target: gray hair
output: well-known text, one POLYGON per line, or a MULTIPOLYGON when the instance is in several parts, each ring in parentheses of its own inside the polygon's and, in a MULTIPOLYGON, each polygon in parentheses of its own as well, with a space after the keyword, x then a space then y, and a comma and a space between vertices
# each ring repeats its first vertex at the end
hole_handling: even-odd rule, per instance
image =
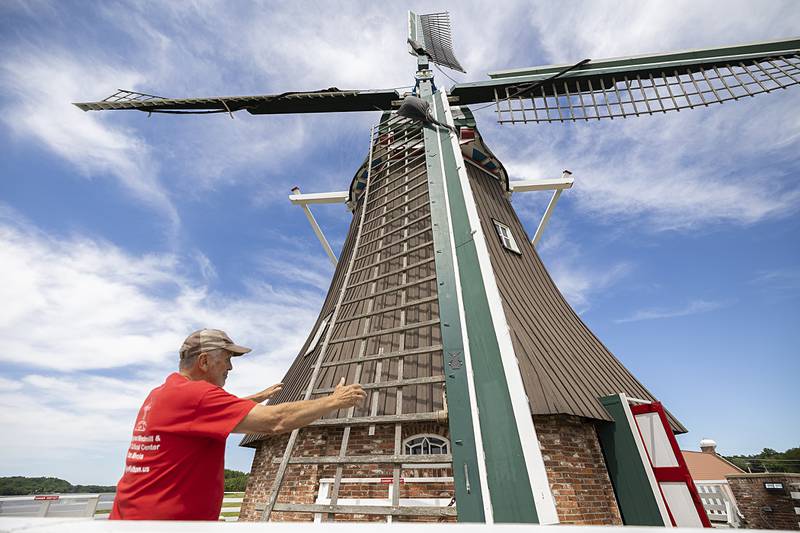
POLYGON ((217 356, 223 354, 228 353, 228 351, 222 348, 217 348, 202 352, 197 352, 191 355, 187 355, 180 359, 179 364, 179 370, 188 370, 194 367, 195 363, 197 359, 201 353, 206 353, 210 355, 217 356))

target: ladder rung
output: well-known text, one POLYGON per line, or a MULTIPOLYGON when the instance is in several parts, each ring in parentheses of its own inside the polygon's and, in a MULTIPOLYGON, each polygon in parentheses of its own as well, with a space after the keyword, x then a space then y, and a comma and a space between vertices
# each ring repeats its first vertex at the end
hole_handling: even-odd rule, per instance
POLYGON ((393 275, 398 274, 429 263, 434 261, 434 257, 431 257, 406 266, 368 279, 351 284, 348 288, 350 289, 366 284, 388 277, 393 275))
MULTIPOLYGON (((411 378, 407 379, 372 383, 362 384, 362 388, 366 390, 401 387, 406 386, 421 385, 435 383, 441 383, 445 381, 445 376, 431 376, 429 377, 411 378)), ((332 388, 323 388, 314 390, 313 394, 332 393, 335 389, 331 387, 332 388)))
POLYGON ((391 208, 387 212, 367 220, 366 217, 372 212, 377 209, 395 201, 400 197, 391 200, 383 204, 377 208, 364 214, 365 220, 365 224, 373 221, 393 211, 413 202, 414 201, 428 194, 430 192, 426 189, 416 195, 409 198, 406 201, 391 208))
POLYGON ((371 256, 379 253, 419 236, 431 231, 432 227, 429 225, 424 228, 414 233, 410 234, 405 237, 382 246, 374 250, 367 252, 363 255, 356 257, 356 261, 360 261, 371 256))
MULTIPOLYGON (((384 223, 377 226, 371 229, 363 231, 362 235, 366 235, 376 231, 400 219, 408 217, 413 214, 420 210, 428 208, 428 204, 423 204, 412 211, 406 212, 408 213, 403 213, 393 218, 388 219, 384 223)), ((430 217, 430 211, 421 217, 417 218, 430 217)), ((373 221, 378 219, 376 217, 373 221)))
POLYGON ((456 507, 410 506, 406 507, 374 506, 342 505, 308 504, 296 504, 276 503, 273 508, 274 511, 297 512, 320 513, 356 514, 377 515, 406 516, 457 516, 456 507))
MULTIPOLYGON (((436 325, 440 323, 439 319, 435 319, 391 328, 369 332, 353 336, 336 339, 331 339, 327 345, 330 345, 353 341, 382 335, 401 332, 423 327, 436 325)), ((436 279, 434 275, 432 279, 436 279)), ((396 291, 400 289, 392 289, 396 291)), ((378 295, 379 293, 374 294, 378 295)))
POLYGON ((433 346, 425 347, 409 350, 366 356, 362 358, 350 358, 337 361, 323 362, 321 366, 323 367, 328 367, 367 362, 368 361, 373 361, 430 353, 442 350, 442 345, 435 345, 433 346))
POLYGON ((419 305, 433 302, 438 300, 438 295, 435 295, 423 298, 406 302, 406 303, 374 310, 371 312, 358 314, 348 317, 341 317, 337 318, 337 323, 339 324, 368 317, 369 316, 377 316, 385 313, 419 305))
POLYGON ((383 234, 376 238, 364 242, 359 245, 364 246, 376 242, 380 241, 386 238, 391 235, 416 224, 425 219, 430 217, 430 214, 427 214, 412 220, 398 227, 383 234))
MULTIPOLYGON (((352 456, 323 456, 293 457, 289 459, 289 464, 429 464, 452 463, 452 455, 448 454, 435 454, 433 455, 374 455, 352 456)), ((283 459, 280 457, 274 457, 272 463, 280 463, 283 459)))
MULTIPOLYGON (((403 290, 432 281, 436 280, 436 275, 431 275, 411 282, 391 287, 342 302, 342 305, 348 305, 394 292, 403 290)), ((376 311, 372 314, 378 314, 376 311)))
MULTIPOLYGON (((428 241, 413 247, 394 255, 383 258, 380 260, 383 262, 392 260, 433 245, 435 243, 432 241, 428 241)), ((375 267, 375 263, 371 263, 363 267, 353 270, 351 274, 354 274, 375 267)), ((343 306, 348 302, 343 302, 343 306)))
POLYGON ((428 412, 426 413, 410 413, 398 415, 383 415, 363 417, 350 417, 344 418, 322 419, 313 422, 308 426, 344 426, 371 425, 375 424, 413 422, 438 421, 445 415, 443 412, 428 412))

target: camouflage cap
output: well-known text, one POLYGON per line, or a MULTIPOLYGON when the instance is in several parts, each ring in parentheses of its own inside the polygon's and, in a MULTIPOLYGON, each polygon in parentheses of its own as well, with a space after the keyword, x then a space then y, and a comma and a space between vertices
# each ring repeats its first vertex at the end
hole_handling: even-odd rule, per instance
POLYGON ((207 352, 218 349, 223 349, 229 351, 235 356, 239 356, 248 353, 252 349, 242 346, 236 345, 224 331, 216 329, 208 329, 206 328, 195 331, 187 337, 180 349, 180 359, 194 356, 203 352, 207 352))

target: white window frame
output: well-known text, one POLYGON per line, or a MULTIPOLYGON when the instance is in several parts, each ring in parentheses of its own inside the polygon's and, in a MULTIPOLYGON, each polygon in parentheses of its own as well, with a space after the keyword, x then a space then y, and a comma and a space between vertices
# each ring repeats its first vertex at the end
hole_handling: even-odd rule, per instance
POLYGON ((322 336, 325 331, 332 316, 332 312, 322 320, 322 321, 316 331, 312 340, 304 354, 303 357, 310 355, 317 346, 322 336))
POLYGON ((521 255, 521 251, 518 246, 510 227, 507 225, 495 219, 492 219, 498 236, 504 248, 521 255))
MULTIPOLYGON (((420 438, 424 438, 435 439, 444 442, 446 446, 445 454, 451 453, 451 444, 448 438, 441 435, 428 433, 422 433, 410 436, 403 440, 401 449, 404 455, 409 455, 406 450, 407 444, 411 441, 420 438)), ((435 463, 433 464, 405 464, 401 465, 403 469, 417 469, 440 468, 451 468, 451 463, 435 463)), ((440 455, 438 454, 427 454, 430 455, 440 455)))

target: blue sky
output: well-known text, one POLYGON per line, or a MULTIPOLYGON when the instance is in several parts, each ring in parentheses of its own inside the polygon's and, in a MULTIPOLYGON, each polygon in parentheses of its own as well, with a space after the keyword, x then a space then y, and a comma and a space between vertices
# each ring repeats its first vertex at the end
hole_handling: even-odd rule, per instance
MULTIPOLYGON (((222 2, 6 2, 0 6, 0 144, 0 272, 6 282, 0 286, 0 423, 0 475, 55 475, 77 483, 114 483, 119 477, 135 413, 146 393, 176 367, 176 351, 185 335, 199 326, 220 327, 255 351, 238 361, 226 388, 242 396, 279 381, 314 322, 332 271, 302 212, 285 198, 294 184, 309 192, 345 189, 367 150, 368 129, 377 114, 283 116, 148 116, 140 113, 82 113, 68 102, 101 99, 120 87, 172 97, 271 93, 326 88, 387 88, 411 85, 414 61, 405 48, 405 11, 451 10, 455 51, 470 74, 450 73, 460 81, 483 79, 490 70, 792 37, 800 26, 800 6, 793 2, 568 2, 508 2, 489 10, 477 3, 434 4, 239 2, 235 10, 222 2)), ((783 450, 800 444, 796 394, 800 314, 800 89, 794 89, 697 110, 607 123, 497 126, 490 108, 478 113, 479 129, 514 179, 558 176, 564 167, 574 172, 576 186, 565 193, 538 249, 562 291, 596 334, 691 430, 680 442, 692 450, 703 437, 715 438, 722 453, 755 453, 765 446, 783 450)), ((337 251, 343 241, 350 216, 343 206, 320 206, 314 212, 337 251)), ((548 198, 530 192, 513 200, 531 235, 548 198)), ((253 453, 229 440, 227 466, 248 471, 253 453)))

